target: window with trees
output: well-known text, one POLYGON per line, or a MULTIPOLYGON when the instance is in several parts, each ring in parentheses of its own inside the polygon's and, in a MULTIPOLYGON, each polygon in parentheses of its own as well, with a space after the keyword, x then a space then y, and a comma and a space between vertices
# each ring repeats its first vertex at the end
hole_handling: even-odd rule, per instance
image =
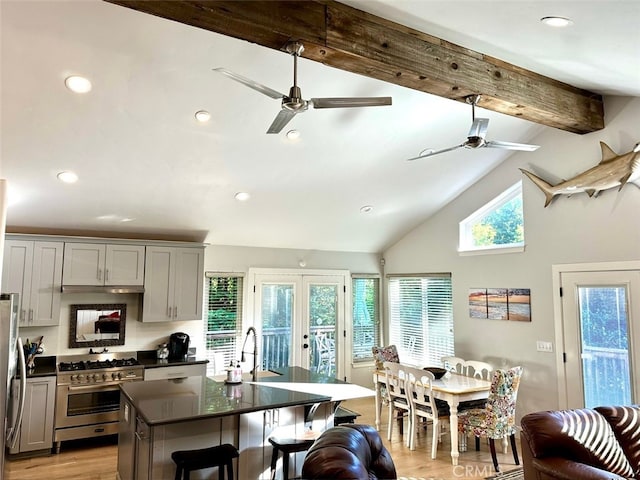
POLYGON ((421 366, 440 366, 442 356, 449 356, 454 354, 452 291, 451 275, 447 273, 441 274, 427 274, 408 276, 389 276, 389 301, 390 343, 396 345, 401 362, 421 366))
POLYGON ((459 252, 466 252, 496 250, 505 252, 522 251, 524 246, 524 225, 522 191, 522 182, 520 181, 459 223, 459 252))
POLYGON ((376 276, 352 275, 353 315, 352 342, 352 358, 355 363, 359 362, 370 361, 373 359, 372 352, 372 347, 380 345, 380 278, 376 276))
POLYGON ((207 375, 219 374, 222 368, 237 359, 236 348, 236 342, 240 335, 242 326, 242 320, 243 276, 236 274, 226 274, 207 272, 206 276, 207 284, 207 311, 205 331, 205 340, 206 358, 210 361, 207 365, 207 375))

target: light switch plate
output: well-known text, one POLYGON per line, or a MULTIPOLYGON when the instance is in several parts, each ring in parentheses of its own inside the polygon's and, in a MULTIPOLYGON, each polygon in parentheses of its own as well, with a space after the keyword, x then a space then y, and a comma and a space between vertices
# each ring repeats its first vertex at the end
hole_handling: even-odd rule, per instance
POLYGON ((552 353, 553 351, 553 347, 552 342, 538 340, 536 344, 537 347, 537 351, 542 352, 552 353))

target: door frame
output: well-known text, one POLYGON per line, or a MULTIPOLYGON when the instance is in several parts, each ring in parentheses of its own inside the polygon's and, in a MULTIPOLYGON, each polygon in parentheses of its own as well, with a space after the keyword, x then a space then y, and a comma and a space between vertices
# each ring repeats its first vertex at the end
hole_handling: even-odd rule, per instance
POLYGON ((303 283, 303 277, 323 277, 338 276, 344 279, 344 298, 343 305, 344 311, 337 316, 342 318, 342 325, 336 325, 336 339, 340 338, 343 342, 341 346, 336 345, 336 378, 348 381, 351 372, 348 368, 351 348, 350 334, 352 321, 352 293, 351 272, 347 270, 325 269, 305 269, 267 268, 248 268, 245 287, 247 301, 244 307, 243 322, 242 330, 246 331, 251 325, 257 328, 255 315, 257 296, 255 290, 257 276, 262 275, 299 277, 301 287, 303 283))
MULTIPOLYGON (((558 387, 558 402, 560 410, 568 408, 568 402, 567 381, 565 373, 564 355, 565 349, 565 340, 564 336, 562 298, 560 294, 561 282, 562 273, 596 272, 640 270, 640 261, 632 261, 601 262, 593 263, 561 264, 552 265, 553 309, 554 315, 556 364, 558 387)), ((632 297, 628 301, 633 301, 632 297)))

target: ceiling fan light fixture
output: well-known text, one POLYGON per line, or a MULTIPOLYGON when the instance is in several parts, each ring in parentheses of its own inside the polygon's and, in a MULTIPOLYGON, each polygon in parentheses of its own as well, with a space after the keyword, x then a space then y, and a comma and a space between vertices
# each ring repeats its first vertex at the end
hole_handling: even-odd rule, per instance
POLYGON ((71 171, 62 171, 57 174, 57 177, 61 182, 70 184, 78 181, 78 175, 75 173, 71 171))
POLYGON ((209 121, 211 119, 211 115, 208 111, 204 110, 200 110, 195 113, 195 117, 197 121, 201 123, 205 123, 209 121))
POLYGON ((235 197, 235 199, 241 202, 242 202, 246 201, 250 199, 250 194, 246 192, 237 192, 234 197, 235 197))
POLYGON ((81 76, 73 75, 65 78, 65 85, 67 88, 75 93, 86 93, 92 90, 92 85, 90 80, 81 76))
POLYGON ((574 22, 570 19, 565 17, 553 16, 546 16, 540 19, 541 22, 548 26, 555 27, 559 27, 559 28, 571 26, 574 22))

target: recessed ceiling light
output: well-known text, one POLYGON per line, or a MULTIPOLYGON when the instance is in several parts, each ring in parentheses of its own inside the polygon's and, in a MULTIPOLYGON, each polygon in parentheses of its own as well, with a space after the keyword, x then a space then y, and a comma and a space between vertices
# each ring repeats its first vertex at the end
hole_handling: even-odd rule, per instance
POLYGON ((286 135, 289 140, 295 140, 299 138, 301 134, 299 134, 301 133, 297 130, 294 129, 287 132, 286 135))
POLYGON ((572 25, 573 21, 571 19, 564 17, 551 16, 547 16, 540 19, 541 22, 549 26, 556 27, 566 27, 572 25))
POLYGON ((204 123, 209 121, 211 117, 210 113, 209 112, 204 110, 200 110, 195 113, 195 117, 197 121, 204 123))
POLYGON ((85 93, 89 92, 92 88, 92 84, 87 78, 79 76, 70 76, 65 79, 65 84, 68 89, 76 93, 85 93))
POLYGON ((65 183, 74 183, 78 180, 78 176, 74 172, 68 171, 63 171, 57 174, 57 178, 61 181, 65 183))
POLYGON ((235 194, 235 199, 239 201, 246 201, 250 198, 250 194, 246 192, 239 192, 235 194))
POLYGON ((373 210, 373 206, 369 205, 365 205, 360 208, 360 212, 363 213, 369 213, 373 210))

